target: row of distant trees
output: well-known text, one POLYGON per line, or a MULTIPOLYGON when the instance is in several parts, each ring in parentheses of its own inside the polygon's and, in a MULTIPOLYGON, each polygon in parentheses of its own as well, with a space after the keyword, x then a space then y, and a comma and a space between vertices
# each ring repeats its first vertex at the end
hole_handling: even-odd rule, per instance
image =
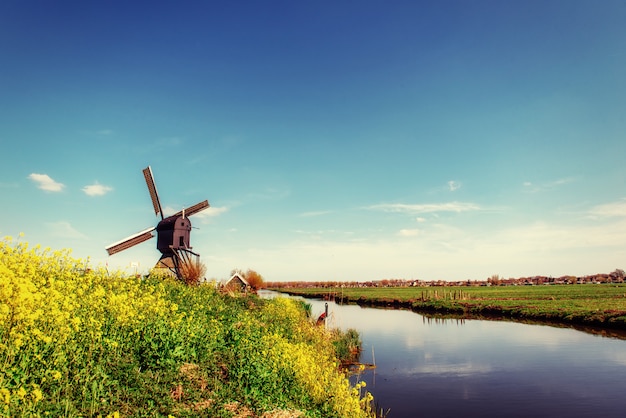
POLYGON ((346 287, 398 287, 421 286, 495 286, 518 285, 537 285, 552 284, 556 285, 592 283, 624 283, 626 276, 625 270, 617 269, 608 274, 599 274, 583 276, 562 276, 557 278, 544 276, 537 276, 517 278, 504 278, 496 274, 491 276, 485 280, 475 280, 453 281, 436 280, 428 281, 409 279, 386 279, 360 282, 356 281, 305 281, 267 282, 262 283, 264 287, 271 288, 318 287, 323 288, 346 287))

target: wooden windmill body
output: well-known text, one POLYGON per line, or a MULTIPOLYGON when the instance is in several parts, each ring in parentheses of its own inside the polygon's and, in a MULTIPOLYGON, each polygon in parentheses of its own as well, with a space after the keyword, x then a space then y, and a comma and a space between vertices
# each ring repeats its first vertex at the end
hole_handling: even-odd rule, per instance
POLYGON ((149 165, 143 172, 156 215, 160 215, 161 219, 156 226, 149 228, 106 247, 108 254, 112 255, 148 240, 154 237, 153 231, 157 231, 157 248, 162 254, 155 267, 167 269, 179 279, 183 279, 181 272, 181 266, 191 261, 194 256, 197 260, 198 254, 194 253, 190 244, 190 234, 192 227, 189 217, 209 207, 209 202, 205 200, 190 207, 182 210, 168 217, 164 217, 151 168, 149 165))

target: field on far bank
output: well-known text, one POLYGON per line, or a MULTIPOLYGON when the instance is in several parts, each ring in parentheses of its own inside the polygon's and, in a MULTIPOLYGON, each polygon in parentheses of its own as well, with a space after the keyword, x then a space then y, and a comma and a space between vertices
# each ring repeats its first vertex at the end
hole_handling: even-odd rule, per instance
POLYGON ((284 288, 276 290, 286 293, 308 297, 329 297, 345 303, 356 303, 369 306, 392 306, 406 308, 421 312, 469 315, 494 315, 506 318, 543 320, 557 322, 582 324, 626 329, 626 284, 586 284, 580 285, 526 286, 440 287, 396 287, 374 288, 284 288))

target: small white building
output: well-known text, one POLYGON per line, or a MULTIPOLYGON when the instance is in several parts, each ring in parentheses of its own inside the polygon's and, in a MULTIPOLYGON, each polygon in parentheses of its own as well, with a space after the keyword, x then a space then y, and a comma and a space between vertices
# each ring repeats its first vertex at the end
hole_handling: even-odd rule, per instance
POLYGON ((235 273, 224 283, 223 288, 227 290, 246 292, 250 289, 250 285, 245 278, 240 275, 239 273, 235 273))

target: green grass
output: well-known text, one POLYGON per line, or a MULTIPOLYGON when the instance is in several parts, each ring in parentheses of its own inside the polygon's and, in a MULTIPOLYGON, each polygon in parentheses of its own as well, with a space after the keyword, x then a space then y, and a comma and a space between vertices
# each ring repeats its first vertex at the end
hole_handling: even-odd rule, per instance
POLYGON ((333 334, 314 324, 307 315, 302 303, 285 298, 263 300, 253 295, 223 295, 210 285, 189 287, 180 282, 156 277, 141 279, 101 270, 89 270, 85 261, 72 259, 67 251, 51 251, 0 239, 0 416, 103 417, 278 417, 282 416, 323 417, 371 417, 371 395, 351 386, 347 378, 339 369, 333 334))
POLYGON ((618 328, 626 328, 626 284, 529 286, 457 287, 400 287, 378 288, 294 288, 277 290, 309 297, 331 295, 340 301, 343 297, 344 302, 378 306, 401 306, 418 311, 475 315, 497 315, 503 317, 531 319, 604 326, 618 328))

